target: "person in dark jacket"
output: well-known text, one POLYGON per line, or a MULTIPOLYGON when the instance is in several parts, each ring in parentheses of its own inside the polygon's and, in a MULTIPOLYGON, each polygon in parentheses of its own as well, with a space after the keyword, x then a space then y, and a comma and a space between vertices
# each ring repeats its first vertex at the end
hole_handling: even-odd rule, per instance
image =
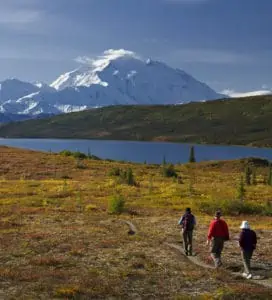
POLYGON ((243 276, 248 279, 252 278, 252 276, 250 268, 250 263, 253 253, 256 248, 257 240, 256 233, 252 230, 251 230, 248 222, 247 221, 243 221, 240 227, 242 230, 240 234, 239 240, 239 244, 241 249, 241 253, 244 266, 244 271, 243 276))
POLYGON ((181 233, 183 241, 184 250, 186 255, 193 255, 192 249, 193 249, 192 245, 193 237, 193 231, 195 227, 196 223, 196 221, 195 216, 191 213, 191 209, 190 208, 186 208, 185 213, 180 219, 178 223, 178 224, 182 226, 182 230, 181 233))
POLYGON ((209 228, 207 239, 207 243, 208 247, 212 241, 211 250, 211 256, 214 262, 216 268, 222 266, 221 255, 224 246, 224 242, 228 240, 229 240, 229 232, 227 224, 224 220, 221 219, 221 211, 217 210, 214 218, 211 222, 209 228))

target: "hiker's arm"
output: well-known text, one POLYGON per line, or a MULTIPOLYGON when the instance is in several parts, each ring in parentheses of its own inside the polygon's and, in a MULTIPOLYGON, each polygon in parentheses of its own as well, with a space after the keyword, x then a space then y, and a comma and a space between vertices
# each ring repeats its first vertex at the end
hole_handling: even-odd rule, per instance
POLYGON ((184 216, 182 216, 178 222, 178 225, 182 225, 184 218, 184 216))
POLYGON ((244 241, 244 236, 243 232, 241 232, 239 238, 239 245, 241 249, 243 249, 244 241))
POLYGON ((207 242, 211 240, 213 232, 214 224, 213 220, 210 224, 208 232, 207 241, 207 242))

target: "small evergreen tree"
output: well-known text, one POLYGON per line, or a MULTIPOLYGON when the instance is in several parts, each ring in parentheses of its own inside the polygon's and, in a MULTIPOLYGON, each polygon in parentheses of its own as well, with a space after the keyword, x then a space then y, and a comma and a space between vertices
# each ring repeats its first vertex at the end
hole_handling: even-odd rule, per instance
POLYGON ((163 159, 162 165, 165 166, 167 164, 166 157, 164 154, 163 159))
POLYGON ((244 180, 242 175, 238 186, 237 193, 237 195, 239 200, 242 201, 244 200, 246 190, 245 189, 244 184, 244 180))
POLYGON ((191 145, 190 150, 189 162, 192 163, 196 162, 195 155, 194 146, 192 146, 191 145))
POLYGON ((125 205, 125 201, 123 196, 119 194, 117 194, 113 196, 109 199, 108 206, 108 212, 112 214, 119 214, 123 212, 124 210, 125 205))
POLYGON ((153 176, 150 176, 149 181, 149 186, 148 187, 149 193, 150 195, 153 191, 153 176))
POLYGON ((271 186, 272 186, 272 166, 270 163, 269 167, 268 176, 267 184, 271 186))
POLYGON ((256 170, 255 167, 252 171, 251 184, 253 185, 257 185, 257 179, 256 170))
POLYGON ((177 178, 178 175, 177 174, 175 168, 173 164, 169 164, 171 165, 164 165, 162 169, 162 175, 165 177, 173 177, 177 178))
POLYGON ((250 168, 248 167, 250 166, 246 166, 245 173, 245 179, 246 185, 250 185, 251 183, 251 176, 252 172, 250 168))
POLYGON ((92 157, 91 152, 89 146, 88 148, 88 152, 87 157, 90 158, 92 157))
POLYGON ((128 185, 135 185, 135 182, 133 173, 131 168, 130 167, 126 173, 126 180, 128 185))
POLYGON ((189 195, 192 196, 195 194, 194 181, 192 177, 190 177, 189 181, 188 192, 189 190, 189 195))

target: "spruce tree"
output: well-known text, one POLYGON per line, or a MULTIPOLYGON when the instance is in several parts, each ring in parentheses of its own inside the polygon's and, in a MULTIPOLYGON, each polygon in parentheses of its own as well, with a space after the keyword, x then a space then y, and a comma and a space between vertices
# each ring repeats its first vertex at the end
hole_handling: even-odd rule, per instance
POLYGON ((256 170, 255 167, 252 171, 251 184, 253 185, 257 185, 257 179, 256 170))
POLYGON ((272 166, 270 163, 269 167, 268 176, 267 184, 271 186, 272 186, 272 166))
POLYGON ((91 152, 89 146, 88 148, 88 152, 87 157, 90 158, 92 157, 91 152))
POLYGON ((242 201, 244 200, 246 190, 245 189, 244 184, 244 180, 242 175, 238 186, 237 195, 239 200, 242 201))
POLYGON ((127 179, 127 184, 130 185, 135 185, 135 182, 132 170, 133 169, 129 168, 126 175, 127 179))
POLYGON ((194 146, 192 146, 191 145, 190 150, 189 162, 192 163, 196 162, 195 155, 194 146))
POLYGON ((245 173, 245 179, 246 185, 250 185, 251 183, 251 174, 252 172, 250 168, 248 167, 250 166, 246 166, 245 173))

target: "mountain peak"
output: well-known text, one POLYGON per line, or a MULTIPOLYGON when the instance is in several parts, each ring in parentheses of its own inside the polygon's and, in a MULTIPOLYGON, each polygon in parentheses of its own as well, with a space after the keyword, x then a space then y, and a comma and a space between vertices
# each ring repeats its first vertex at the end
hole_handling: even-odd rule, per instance
POLYGON ((80 65, 77 69, 63 74, 56 79, 51 85, 51 87, 38 83, 28 86, 5 87, 0 94, 0 110, 2 106, 2 111, 23 113, 27 114, 68 112, 87 108, 123 104, 143 105, 150 104, 176 104, 187 103, 193 101, 200 101, 218 99, 224 97, 182 70, 176 69, 160 61, 149 59, 145 60, 140 57, 134 52, 123 49, 116 50, 110 49, 105 51, 94 59, 86 57, 78 57, 76 60, 80 65))
MULTIPOLYGON (((129 61, 137 60, 141 62, 140 57, 134 52, 128 50, 122 49, 116 50, 112 49, 108 49, 95 59, 90 58, 85 56, 76 58, 76 61, 81 64, 81 67, 73 71, 65 73, 55 80, 50 86, 58 90, 64 89, 68 87, 74 87, 83 86, 88 87, 94 84, 101 85, 105 87, 108 86, 108 83, 100 78, 99 74, 115 63, 126 60, 129 61)), ((115 67, 113 72, 117 71, 115 67)))

